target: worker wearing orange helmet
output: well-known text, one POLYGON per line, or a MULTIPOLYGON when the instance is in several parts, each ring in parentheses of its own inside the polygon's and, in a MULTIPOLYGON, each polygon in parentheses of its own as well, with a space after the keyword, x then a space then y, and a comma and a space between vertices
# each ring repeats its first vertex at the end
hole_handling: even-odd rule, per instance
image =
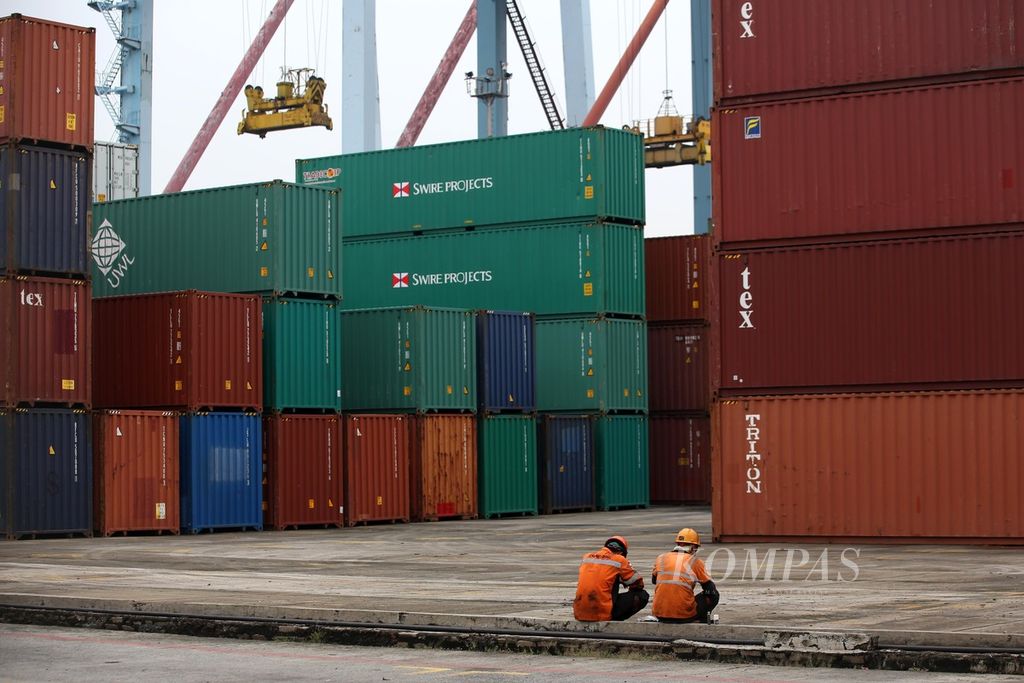
POLYGON ((720 598, 717 588, 708 574, 703 561, 695 557, 700 545, 700 535, 693 529, 685 528, 680 530, 675 539, 674 550, 659 555, 654 565, 652 579, 655 586, 652 613, 659 621, 681 623, 707 620, 720 598), (695 595, 693 591, 699 582, 703 591, 695 595))
POLYGON ((606 541, 601 549, 584 555, 580 564, 577 589, 573 605, 574 617, 580 621, 621 621, 629 618, 645 607, 650 595, 645 591, 642 575, 634 570, 627 558, 628 544, 623 536, 613 536, 606 541), (627 590, 619 593, 619 585, 624 586, 627 590))

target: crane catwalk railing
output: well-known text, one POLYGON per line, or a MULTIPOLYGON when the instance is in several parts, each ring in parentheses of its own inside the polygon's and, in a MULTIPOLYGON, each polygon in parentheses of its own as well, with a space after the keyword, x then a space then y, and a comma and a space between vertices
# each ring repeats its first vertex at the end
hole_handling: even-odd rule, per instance
POLYGON ((553 95, 547 82, 544 70, 536 53, 534 41, 530 37, 525 22, 519 9, 516 0, 507 0, 506 10, 514 32, 534 84, 546 116, 552 129, 564 129, 564 121, 558 111, 553 95))

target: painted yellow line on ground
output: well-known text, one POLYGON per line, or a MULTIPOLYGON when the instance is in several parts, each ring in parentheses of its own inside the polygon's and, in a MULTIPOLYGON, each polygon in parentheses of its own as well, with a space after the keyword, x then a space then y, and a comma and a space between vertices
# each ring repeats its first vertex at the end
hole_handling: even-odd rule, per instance
POLYGON ((452 675, 459 676, 477 675, 496 676, 529 676, 530 674, 526 672, 503 671, 485 670, 469 670, 467 671, 457 672, 452 675))
POLYGON ((406 669, 411 671, 413 675, 425 675, 435 673, 447 672, 452 671, 450 668, 403 665, 399 665, 397 668, 406 669))

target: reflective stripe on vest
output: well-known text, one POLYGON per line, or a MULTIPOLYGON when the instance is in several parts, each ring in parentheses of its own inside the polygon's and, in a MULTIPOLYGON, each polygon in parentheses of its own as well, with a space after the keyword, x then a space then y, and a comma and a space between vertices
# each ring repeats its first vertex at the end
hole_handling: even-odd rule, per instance
POLYGON ((621 563, 617 561, 608 559, 588 558, 584 558, 581 564, 594 564, 612 566, 617 568, 621 568, 621 563))
POLYGON ((697 582, 697 577, 693 572, 689 562, 685 561, 685 556, 676 558, 675 567, 672 572, 662 568, 662 558, 660 555, 658 559, 657 576, 657 583, 673 584, 686 586, 692 590, 697 582), (682 578, 688 579, 685 581, 679 580, 682 578))

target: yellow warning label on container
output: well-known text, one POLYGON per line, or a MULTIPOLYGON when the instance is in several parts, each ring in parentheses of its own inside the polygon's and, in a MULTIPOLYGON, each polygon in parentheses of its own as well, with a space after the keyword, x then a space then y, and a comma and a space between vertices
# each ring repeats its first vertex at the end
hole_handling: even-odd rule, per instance
POLYGON ((469 394, 468 386, 463 386, 463 394, 468 396, 469 394))
POLYGON ((588 348, 587 351, 587 355, 589 356, 593 356, 593 350, 592 348, 588 348))
POLYGON ((689 463, 688 458, 684 457, 680 457, 678 460, 678 465, 683 466, 687 466, 689 463))
POLYGON ((695 280, 692 287, 694 289, 698 289, 699 287, 699 282, 695 280))
POLYGON ((699 309, 700 305, 698 300, 693 300, 692 303, 692 308, 695 309, 699 309))
POLYGON ((77 126, 77 119, 76 114, 68 112, 66 115, 66 129, 70 131, 75 131, 77 126))
POLYGON ((230 391, 232 387, 232 383, 230 379, 226 379, 224 382, 224 386, 225 390, 230 391))
POLYGON ((592 271, 587 270, 584 275, 584 277, 588 278, 592 277, 591 272, 592 271))
POLYGON ((176 333, 176 337, 177 339, 181 339, 182 335, 181 331, 179 329, 176 333))
POLYGON ((52 190, 56 190, 57 188, 55 181, 52 178, 49 182, 49 188, 52 190))
POLYGON ((307 270, 307 274, 308 278, 313 278, 314 276, 314 268, 308 266, 307 270))
POLYGON ((406 349, 409 349, 411 344, 410 340, 405 340, 404 345, 406 349))
POLYGON ((453 394, 453 389, 452 385, 446 385, 446 392, 449 396, 453 394))
POLYGON ((62 390, 69 391, 75 391, 75 379, 62 379, 61 383, 62 385, 62 390))
MULTIPOLYGON (((0 60, 0 69, 6 68, 5 67, 5 62, 4 60, 0 60)), ((0 89, 0 94, 2 94, 2 89, 0 89)))
MULTIPOLYGON (((4 95, 5 91, 4 87, 2 86, 0 86, 0 96, 4 95)), ((0 70, 1 69, 4 67, 0 66, 0 70)), ((0 64, 2 64, 1 62, 0 64)))
POLYGON ((308 499, 308 509, 315 509, 315 500, 313 499, 308 499))
POLYGON ((268 224, 268 220, 265 216, 262 220, 262 224, 263 226, 267 226, 268 224))
POLYGON ((627 388, 623 390, 623 396, 625 397, 629 397, 630 395, 630 390, 627 388))
POLYGON ((269 275, 269 271, 268 267, 265 267, 265 266, 260 268, 260 276, 262 277, 266 277, 269 275))
POLYGON ((589 398, 594 398, 594 389, 587 389, 586 394, 588 399, 589 398))
POLYGON ((588 297, 593 295, 593 283, 589 282, 583 283, 583 295, 588 297))
POLYGON ((263 251, 267 251, 268 247, 267 242, 265 241, 261 243, 260 250, 263 251))
POLYGON ((586 177, 586 181, 589 182, 592 180, 592 174, 588 173, 586 177))
POLYGON ((161 520, 166 519, 166 503, 160 502, 155 504, 155 515, 156 519, 161 520))
POLYGON ((97 202, 102 202, 106 201, 106 195, 102 193, 96 194, 96 198, 97 202))
POLYGON ((183 388, 183 382, 180 380, 176 380, 175 383, 175 391, 181 391, 183 388))
POLYGON ((636 396, 637 398, 641 398, 643 397, 643 393, 642 390, 636 390, 636 396))
POLYGON ((507 400, 509 404, 513 404, 515 403, 515 399, 513 395, 508 393, 507 400))
POLYGON ((333 502, 333 501, 330 497, 328 500, 327 506, 330 507, 334 507, 333 502))
POLYGON ((175 364, 178 365, 182 364, 182 359, 180 355, 176 357, 175 364))
POLYGON ((411 365, 407 360, 403 368, 404 371, 407 372, 411 371, 411 365))
POLYGON ((380 506, 383 504, 383 500, 382 496, 377 496, 376 501, 376 505, 380 506))
POLYGON ((250 391, 253 389, 253 388, 250 382, 248 380, 246 383, 246 389, 250 391))
POLYGON ((5 114, 5 110, 4 106, 0 106, 0 123, 4 123, 5 114))
POLYGON ((584 190, 584 198, 589 200, 594 198, 594 193, 593 186, 586 186, 584 190))
POLYGON ((403 389, 403 395, 405 396, 409 396, 412 394, 412 390, 411 386, 404 386, 403 389))
POLYGON ((265 511, 269 508, 268 507, 267 501, 262 501, 262 510, 265 511))
POLYGON ((327 276, 328 280, 332 280, 334 278, 333 273, 334 272, 330 269, 328 269, 327 274, 327 276))
POLYGON ((587 371, 587 376, 591 376, 592 377, 594 375, 593 368, 589 368, 587 371))
POLYGON ((48 454, 52 456, 56 455, 55 454, 55 450, 53 446, 51 444, 48 449, 48 454))
POLYGON ((691 357, 689 356, 687 356, 684 362, 686 364, 691 364, 692 362, 691 357))
POLYGON ((560 473, 564 473, 565 471, 565 467, 564 465, 560 465, 559 467, 559 471, 560 473))

